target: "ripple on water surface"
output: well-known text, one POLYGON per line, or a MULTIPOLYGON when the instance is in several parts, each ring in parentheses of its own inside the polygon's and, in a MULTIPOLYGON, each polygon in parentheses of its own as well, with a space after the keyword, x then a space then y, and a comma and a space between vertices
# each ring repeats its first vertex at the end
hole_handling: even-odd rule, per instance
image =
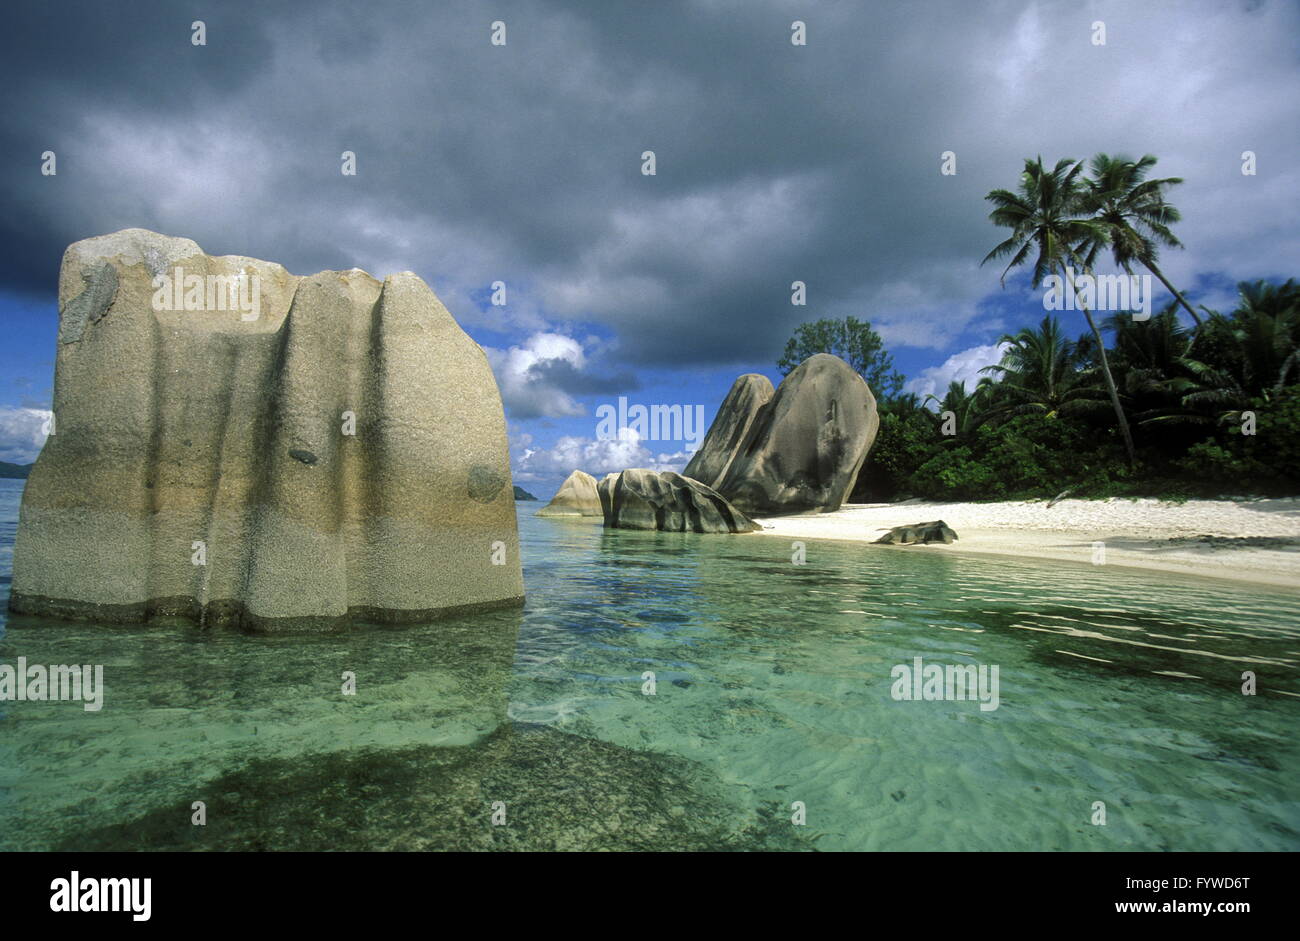
MULTIPOLYGON (((0 703, 0 848, 258 848, 1203 849, 1300 849, 1299 755, 1295 743, 1300 643, 1293 595, 1125 571, 809 541, 806 565, 791 564, 789 544, 776 538, 606 531, 597 524, 520 516, 528 601, 523 611, 311 637, 245 637, 180 627, 133 628, 12 619, 0 636, 0 662, 104 664, 105 707, 92 714, 71 703, 0 703), (975 702, 893 700, 891 670, 918 657, 927 663, 999 666, 999 707, 986 712, 975 702), (209 827, 188 825, 194 800, 209 803, 209 827), (504 831, 489 822, 493 802, 505 802, 511 823, 504 831), (1241 695, 1244 671, 1259 676, 1259 696, 1241 695), (357 674, 357 696, 341 695, 342 672, 357 674), (806 827, 789 824, 795 801, 806 807, 806 827), (1106 826, 1091 825, 1095 801, 1106 803, 1106 826)), ((7 591, 17 489, 0 487, 0 576, 7 591)))

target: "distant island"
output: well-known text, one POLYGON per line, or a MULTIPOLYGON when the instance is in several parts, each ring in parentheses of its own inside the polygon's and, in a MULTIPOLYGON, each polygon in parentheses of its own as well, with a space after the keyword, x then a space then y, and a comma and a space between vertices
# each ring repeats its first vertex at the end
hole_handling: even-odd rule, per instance
POLYGON ((536 501, 538 498, 522 488, 516 485, 513 486, 514 498, 517 501, 536 501))

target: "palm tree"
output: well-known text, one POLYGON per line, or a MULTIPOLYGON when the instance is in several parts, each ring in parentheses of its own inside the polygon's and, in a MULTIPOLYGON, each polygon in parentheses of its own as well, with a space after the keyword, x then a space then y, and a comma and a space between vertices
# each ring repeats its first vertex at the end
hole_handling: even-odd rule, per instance
POLYGON ((985 421, 991 415, 982 409, 991 384, 985 379, 980 381, 974 390, 968 393, 962 380, 952 380, 942 399, 931 393, 926 396, 925 402, 927 406, 933 402, 939 415, 949 412, 953 413, 957 436, 967 435, 985 421))
POLYGON ((877 399, 878 410, 881 415, 892 414, 905 418, 910 416, 922 409, 922 402, 915 393, 907 392, 902 392, 889 397, 881 396, 877 399))
POLYGON ((1264 281, 1238 284, 1239 299, 1238 305, 1232 316, 1233 334, 1240 347, 1243 367, 1242 383, 1254 390, 1280 392, 1300 363, 1300 286, 1290 279, 1280 286, 1264 281))
POLYGON ((1179 409, 1181 398, 1196 385, 1190 359, 1191 344, 1188 332, 1179 324, 1176 313, 1177 301, 1146 321, 1137 321, 1122 313, 1113 314, 1103 324, 1116 338, 1111 351, 1111 361, 1132 407, 1133 415, 1139 424, 1146 424, 1179 409))
POLYGON ((1013 335, 1003 335, 998 342, 1005 345, 1001 362, 980 371, 997 376, 996 385, 977 388, 976 393, 994 394, 1003 401, 989 410, 992 414, 1040 412, 1051 418, 1060 414, 1087 410, 1097 403, 1094 375, 1081 368, 1076 346, 1066 337, 1058 320, 1048 314, 1036 329, 1026 326, 1013 335))
MULTIPOLYGON (((1050 171, 1044 169, 1041 156, 1034 160, 1026 159, 1017 194, 1001 189, 991 191, 985 198, 996 206, 988 217, 994 224, 1010 228, 1012 232, 1009 238, 995 246, 981 262, 1013 255, 1001 277, 1004 285, 1007 272, 1026 261, 1032 251, 1037 253, 1033 266, 1032 284, 1036 289, 1048 275, 1059 272, 1074 290, 1076 286, 1071 263, 1088 268, 1075 247, 1103 243, 1108 239, 1108 228, 1103 222, 1087 217, 1086 190, 1080 177, 1083 163, 1064 158, 1050 171)), ((1080 303, 1097 345, 1099 360, 1130 464, 1135 464, 1136 456, 1129 427, 1108 362, 1104 341, 1086 304, 1080 303)))
POLYGON ((1092 240, 1079 248, 1088 250, 1084 261, 1090 269, 1101 250, 1109 246, 1116 265, 1131 275, 1133 262, 1141 263, 1154 275, 1188 313, 1199 327, 1202 321, 1180 292, 1175 289, 1157 265, 1158 246, 1183 247, 1168 226, 1181 220, 1180 210, 1164 200, 1164 189, 1184 182, 1181 178, 1146 179, 1147 172, 1157 163, 1157 158, 1149 153, 1136 162, 1124 157, 1098 153, 1090 162, 1092 177, 1084 181, 1086 189, 1085 205, 1105 227, 1105 238, 1092 240))
POLYGON ((1238 284, 1239 298, 1237 307, 1228 317, 1211 310, 1199 333, 1197 356, 1190 356, 1190 345, 1171 363, 1161 363, 1158 370, 1166 371, 1166 379, 1151 384, 1178 404, 1162 408, 1150 421, 1207 424, 1235 423, 1257 399, 1267 399, 1281 392, 1292 379, 1300 362, 1300 286, 1291 280, 1279 286, 1262 281, 1238 284))

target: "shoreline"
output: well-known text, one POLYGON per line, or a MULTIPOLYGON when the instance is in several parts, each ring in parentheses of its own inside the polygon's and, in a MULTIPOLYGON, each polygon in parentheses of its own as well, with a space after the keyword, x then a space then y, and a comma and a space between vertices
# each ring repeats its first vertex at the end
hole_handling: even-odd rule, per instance
POLYGON ((1256 585, 1300 593, 1300 498, 1189 500, 1181 504, 1150 499, 1112 498, 1103 500, 1063 500, 1049 508, 1046 501, 1024 501, 939 503, 916 501, 892 504, 847 504, 834 513, 776 517, 753 517, 764 528, 755 535, 871 544, 890 527, 943 519, 958 535, 957 543, 906 547, 881 546, 890 551, 930 551, 1092 564, 1095 541, 1105 544, 1105 565, 1231 581, 1239 585, 1256 585))

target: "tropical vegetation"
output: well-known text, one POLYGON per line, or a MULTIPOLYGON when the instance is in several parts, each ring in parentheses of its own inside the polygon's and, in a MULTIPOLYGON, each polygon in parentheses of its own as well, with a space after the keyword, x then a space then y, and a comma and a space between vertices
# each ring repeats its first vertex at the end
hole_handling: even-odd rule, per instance
POLYGON ((1178 178, 1148 179, 1157 158, 1098 155, 1089 164, 1065 159, 1048 169, 1039 158, 1026 161, 1017 189, 989 192, 990 221, 1011 231, 983 260, 1008 259, 1001 277, 1026 264, 1034 287, 1053 274, 1067 280, 1090 272, 1103 256, 1129 274, 1139 265, 1162 283, 1174 300, 1147 318, 1120 311, 1105 317, 1083 305, 1084 332, 1076 336, 1054 313, 999 338, 1003 356, 971 388, 960 382, 924 400, 903 390, 904 379, 870 323, 852 319, 803 324, 791 339, 779 364, 783 373, 812 352, 837 352, 859 370, 877 395, 882 425, 854 500, 1051 498, 1067 491, 1076 496, 1144 495, 1166 497, 1300 493, 1300 283, 1241 282, 1235 307, 1227 313, 1192 306, 1158 266, 1158 250, 1181 245, 1170 227, 1181 218, 1166 196, 1178 178))

